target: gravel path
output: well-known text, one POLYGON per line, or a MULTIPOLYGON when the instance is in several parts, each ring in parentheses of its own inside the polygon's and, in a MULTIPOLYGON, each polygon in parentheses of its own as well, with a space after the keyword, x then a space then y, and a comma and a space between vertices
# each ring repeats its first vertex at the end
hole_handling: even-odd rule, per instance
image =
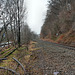
POLYGON ((30 75, 55 75, 52 73, 56 72, 60 72, 59 73, 58 75, 75 75, 75 51, 73 50, 68 49, 61 47, 56 46, 48 42, 43 41, 39 40, 38 42, 37 40, 37 43, 35 47, 35 48, 39 48, 39 50, 36 50, 32 52, 32 57, 29 62, 28 67, 30 70, 29 69, 30 75))

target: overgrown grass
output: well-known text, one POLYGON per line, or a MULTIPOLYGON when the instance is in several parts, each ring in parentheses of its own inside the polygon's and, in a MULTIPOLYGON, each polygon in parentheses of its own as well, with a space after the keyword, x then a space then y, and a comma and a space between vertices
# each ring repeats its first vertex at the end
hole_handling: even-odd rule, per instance
MULTIPOLYGON (((25 46, 19 48, 13 53, 9 56, 7 60, 4 60, 1 64, 0 62, 0 66, 5 67, 11 68, 12 69, 16 69, 14 68, 18 65, 17 64, 12 58, 13 57, 20 61, 23 65, 25 68, 26 66, 25 62, 26 63, 29 63, 30 58, 32 54, 32 51, 40 49, 38 48, 34 48, 32 47, 36 44, 35 43, 31 43, 30 47, 31 46, 30 48, 29 46, 29 51, 28 49, 27 51, 25 46)), ((21 67, 18 67, 17 71, 22 75, 23 75, 23 71, 22 73, 23 69, 22 71, 21 67)), ((3 57, 9 54, 11 51, 9 53, 9 51, 5 54, 3 54, 3 57)), ((3 74, 7 75, 8 74, 4 74, 7 72, 3 73, 3 74)), ((8 48, 8 50, 9 50, 9 49, 8 48)), ((33 57, 34 57, 34 56, 33 55, 33 57)))

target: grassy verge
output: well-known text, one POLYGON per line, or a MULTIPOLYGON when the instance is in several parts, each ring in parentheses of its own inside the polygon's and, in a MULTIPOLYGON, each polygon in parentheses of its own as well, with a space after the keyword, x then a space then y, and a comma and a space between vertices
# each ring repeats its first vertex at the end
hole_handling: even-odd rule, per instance
MULTIPOLYGON (((18 68, 17 66, 17 63, 11 58, 14 57, 15 58, 22 63, 25 68, 26 68, 26 66, 29 62, 33 51, 36 50, 40 49, 38 48, 34 48, 36 43, 37 42, 31 42, 29 46, 29 51, 28 49, 27 51, 25 46, 23 46, 19 48, 13 53, 8 57, 7 56, 7 60, 4 60, 4 61, 0 63, 0 66, 9 68, 14 70, 16 69, 17 73, 18 71, 21 75, 25 74, 24 73, 20 66, 18 68), (17 68, 17 69, 15 68, 17 67, 17 68)), ((4 75, 8 75, 10 73, 7 73, 7 71, 2 70, 4 71, 0 71, 0 74, 4 75)), ((9 49, 7 49, 8 52, 5 54, 2 55, 5 56, 9 54, 9 50, 9 49)), ((10 52, 11 52, 11 51, 10 50, 10 52)))

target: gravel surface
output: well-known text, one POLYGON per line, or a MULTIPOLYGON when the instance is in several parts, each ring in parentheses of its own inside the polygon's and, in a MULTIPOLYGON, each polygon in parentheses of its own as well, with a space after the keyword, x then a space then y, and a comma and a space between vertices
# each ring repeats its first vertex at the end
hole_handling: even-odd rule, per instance
POLYGON ((48 42, 39 40, 35 46, 35 48, 39 48, 39 50, 37 50, 33 51, 31 56, 30 59, 30 60, 27 67, 29 69, 28 72, 30 72, 30 75, 54 75, 55 71, 56 72, 60 73, 57 75, 75 75, 75 50, 72 50, 65 48, 54 45, 48 42))

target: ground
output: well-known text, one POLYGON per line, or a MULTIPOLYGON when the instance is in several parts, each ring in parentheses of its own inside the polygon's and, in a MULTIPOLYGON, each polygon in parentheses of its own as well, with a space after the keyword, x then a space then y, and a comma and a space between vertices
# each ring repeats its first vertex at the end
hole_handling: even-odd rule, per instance
MULTIPOLYGON (((18 64, 11 58, 14 57, 20 61, 24 66, 26 70, 26 75, 55 75, 52 73, 56 72, 60 72, 59 73, 58 75, 75 75, 75 57, 74 59, 75 55, 75 51, 73 50, 72 50, 65 48, 54 45, 49 42, 39 40, 35 42, 31 42, 29 46, 29 50, 27 51, 25 47, 26 46, 23 46, 17 50, 11 55, 7 58, 9 59, 2 62, 1 64, 0 62, 0 66, 7 67, 14 69, 16 68, 14 67, 18 64)), ((20 73, 22 75, 24 74, 22 69, 21 68, 20 66, 16 71, 20 73)), ((2 74, 1 73, 5 71, 1 70, 3 71, 0 73, 0 75, 4 75, 2 74)), ((5 75, 8 75, 10 74, 7 74, 7 70, 5 75)))

